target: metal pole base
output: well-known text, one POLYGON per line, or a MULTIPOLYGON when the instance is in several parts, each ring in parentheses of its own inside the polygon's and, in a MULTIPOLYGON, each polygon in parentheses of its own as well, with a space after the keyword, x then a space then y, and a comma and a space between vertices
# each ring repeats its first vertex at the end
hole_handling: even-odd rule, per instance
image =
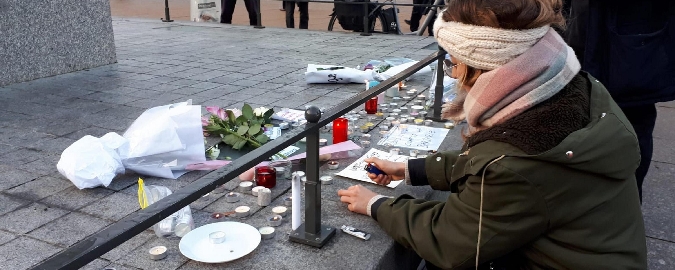
POLYGON ((163 18, 161 18, 162 22, 174 22, 174 20, 167 20, 163 18))
POLYGON ((259 29, 263 29, 266 27, 264 26, 254 26, 254 28, 259 29))
POLYGON ((323 225, 321 227, 321 231, 320 235, 310 234, 305 231, 305 222, 290 234, 289 239, 290 241, 298 243, 312 246, 320 248, 324 246, 336 233, 336 229, 335 228, 323 225))
POLYGON ((362 36, 372 36, 372 34, 371 33, 367 33, 363 32, 359 34, 362 36))

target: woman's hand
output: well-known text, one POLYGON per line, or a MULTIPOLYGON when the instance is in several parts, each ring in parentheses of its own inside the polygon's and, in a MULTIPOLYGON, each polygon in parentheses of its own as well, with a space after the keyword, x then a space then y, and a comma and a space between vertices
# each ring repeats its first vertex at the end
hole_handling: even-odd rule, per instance
POLYGON ((405 163, 399 162, 394 162, 373 157, 364 160, 365 162, 369 163, 374 163, 376 167, 386 173, 388 175, 377 175, 368 173, 368 177, 375 182, 380 185, 387 185, 393 180, 400 180, 405 178, 405 163))
POLYGON ((368 204, 371 199, 377 195, 377 194, 364 187, 360 185, 350 186, 347 190, 338 190, 338 197, 339 195, 342 202, 348 203, 348 209, 353 212, 361 214, 367 215, 367 210, 368 204))

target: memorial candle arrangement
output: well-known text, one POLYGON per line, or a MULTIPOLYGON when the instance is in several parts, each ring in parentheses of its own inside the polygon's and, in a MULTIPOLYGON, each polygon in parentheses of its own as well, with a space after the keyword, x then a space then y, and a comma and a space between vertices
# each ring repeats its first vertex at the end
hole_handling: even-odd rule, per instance
POLYGON ((344 118, 339 118, 334 121, 333 122, 333 144, 344 142, 348 140, 348 119, 344 118))

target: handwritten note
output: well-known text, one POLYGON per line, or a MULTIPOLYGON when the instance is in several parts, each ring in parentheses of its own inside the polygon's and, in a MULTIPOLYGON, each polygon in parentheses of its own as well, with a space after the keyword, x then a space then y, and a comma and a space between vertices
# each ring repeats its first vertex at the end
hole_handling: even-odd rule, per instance
MULTIPOLYGON (((339 176, 345 177, 357 180, 372 183, 377 184, 369 178, 365 169, 366 162, 364 160, 370 157, 376 157, 381 159, 388 160, 396 162, 407 162, 409 156, 395 155, 391 154, 387 152, 381 151, 373 148, 369 150, 366 154, 350 165, 337 174, 339 176)), ((400 180, 398 181, 393 181, 386 187, 394 188, 404 180, 400 180)))
POLYGON ((301 122, 305 121, 304 111, 285 108, 280 111, 273 114, 272 118, 274 119, 291 122, 298 122, 303 123, 301 122))
POLYGON ((446 129, 417 125, 407 125, 407 127, 402 129, 398 126, 391 129, 378 143, 378 145, 383 145, 390 144, 395 147, 407 148, 421 150, 437 150, 440 146, 449 131, 446 129))

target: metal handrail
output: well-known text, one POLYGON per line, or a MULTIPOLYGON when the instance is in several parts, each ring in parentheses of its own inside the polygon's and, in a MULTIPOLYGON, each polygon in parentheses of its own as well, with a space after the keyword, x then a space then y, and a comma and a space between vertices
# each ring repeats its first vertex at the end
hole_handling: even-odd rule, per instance
MULTIPOLYGON (((309 135, 316 138, 316 145, 308 144, 307 159, 318 159, 318 136, 320 128, 363 104, 368 100, 392 87, 436 60, 440 63, 437 72, 442 73, 442 64, 445 54, 444 50, 439 50, 398 74, 326 111, 316 123, 308 123, 302 128, 295 128, 277 139, 267 143, 225 166, 204 176, 185 187, 151 205, 132 214, 49 258, 31 269, 76 269, 85 265, 164 219, 173 213, 195 201, 216 188, 230 181, 243 172, 265 160, 269 157, 309 135), (315 146, 317 149, 309 149, 315 146)), ((307 167, 308 176, 313 173, 318 175, 318 163, 311 162, 316 165, 307 167)), ((318 199, 314 198, 313 202, 308 202, 307 212, 309 208, 315 209, 317 201, 320 210, 320 194, 318 199)), ((436 102, 434 106, 440 108, 439 88, 436 87, 436 102)), ((320 223, 320 217, 314 217, 308 218, 306 213, 306 220, 313 220, 320 223)), ((319 180, 308 178, 308 183, 319 180)), ((442 95, 442 75, 441 80, 440 95, 442 95)), ((320 183, 317 189, 320 193, 320 183)))

